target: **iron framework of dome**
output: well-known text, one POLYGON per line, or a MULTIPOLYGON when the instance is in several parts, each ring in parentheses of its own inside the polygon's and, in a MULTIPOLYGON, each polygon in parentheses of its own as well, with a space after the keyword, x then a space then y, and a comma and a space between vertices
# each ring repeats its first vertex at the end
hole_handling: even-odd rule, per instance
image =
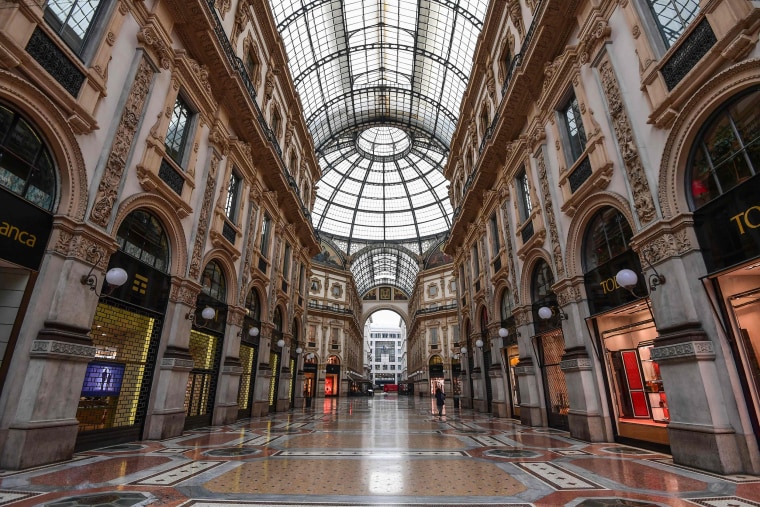
MULTIPOLYGON (((373 245, 383 249, 397 244, 419 256, 441 240, 451 227, 452 208, 448 196, 448 184, 442 173, 458 118, 460 105, 470 73, 473 53, 489 2, 482 0, 297 0, 271 1, 272 10, 287 51, 291 73, 302 102, 307 126, 313 136, 322 173, 312 216, 314 227, 350 256, 373 245)), ((365 270, 356 271, 357 285, 368 287, 376 284, 358 279, 365 270)))

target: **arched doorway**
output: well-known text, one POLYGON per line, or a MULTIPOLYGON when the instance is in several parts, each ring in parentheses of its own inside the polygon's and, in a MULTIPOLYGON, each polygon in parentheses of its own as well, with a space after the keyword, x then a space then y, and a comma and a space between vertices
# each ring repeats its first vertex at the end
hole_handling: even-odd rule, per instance
POLYGON ((444 362, 441 356, 437 354, 431 356, 428 362, 428 372, 430 383, 429 390, 431 397, 433 397, 437 388, 439 388, 443 391, 446 391, 445 387, 444 362))
POLYGON ((119 226, 116 239, 120 247, 109 259, 109 269, 117 267, 125 270, 128 276, 126 283, 110 292, 106 282, 94 316, 90 335, 96 350, 95 359, 88 364, 76 416, 80 426, 75 449, 82 450, 140 439, 146 416, 170 288, 170 252, 168 240, 163 227, 157 218, 147 211, 137 210, 128 215, 119 226))
POLYGON ((531 279, 531 293, 533 304, 533 319, 536 334, 533 338, 542 378, 548 426, 565 430, 569 428, 568 422, 569 400, 565 376, 560 367, 561 360, 564 353, 564 338, 561 325, 561 316, 559 312, 556 297, 551 288, 554 282, 553 274, 548 264, 544 260, 540 260, 535 267, 531 279), (539 309, 544 307, 552 309, 552 316, 544 321, 539 315, 539 309))
POLYGON ((339 356, 331 355, 327 358, 325 381, 325 396, 328 397, 339 396, 340 392, 341 365, 339 356))
POLYGON ((616 438, 621 441, 632 440, 668 445, 667 425, 669 418, 666 393, 657 363, 651 360, 651 353, 657 333, 643 276, 638 276, 638 283, 631 291, 619 286, 615 278, 620 270, 627 269, 638 275, 641 271, 639 256, 629 247, 633 233, 630 224, 619 210, 607 205, 596 212, 587 225, 582 248, 582 261, 591 322, 590 329, 594 330, 595 349, 604 368, 606 388, 611 407, 616 438))
POLYGON ((760 86, 756 85, 729 99, 714 112, 701 128, 693 143, 687 165, 684 184, 694 220, 694 226, 708 276, 706 282, 710 298, 714 303, 717 321, 724 321, 728 344, 738 371, 743 397, 755 435, 760 435, 760 226, 760 135, 760 86))
POLYGON ((506 369, 508 414, 514 418, 520 418, 520 399, 518 379, 515 370, 519 363, 519 351, 517 341, 517 332, 515 319, 512 312, 513 305, 509 289, 505 288, 502 292, 499 300, 500 304, 500 310, 501 328, 507 330, 507 335, 504 339, 501 351, 503 361, 506 369))
POLYGON ((251 417, 253 405, 254 388, 257 375, 259 352, 259 344, 261 324, 261 301, 257 290, 253 287, 247 296, 245 304, 246 313, 244 317, 240 348, 240 360, 243 371, 240 378, 240 385, 238 393, 238 418, 251 417))
POLYGON ((0 393, 4 384, 25 314, 25 301, 30 297, 42 262, 52 228, 58 193, 58 172, 46 142, 34 125, 10 107, 0 104, 0 197, 0 216, 9 229, 15 228, 20 234, 0 234, 0 293, 3 303, 3 322, 7 324, 0 333, 0 393))
POLYGON ((202 288, 196 299, 196 307, 190 335, 189 348, 194 364, 188 379, 185 403, 186 413, 185 428, 190 429, 205 426, 211 424, 219 374, 227 316, 226 296, 227 292, 226 280, 221 266, 214 260, 206 265, 201 278, 202 288), (210 313, 212 317, 206 318, 205 313, 210 313))

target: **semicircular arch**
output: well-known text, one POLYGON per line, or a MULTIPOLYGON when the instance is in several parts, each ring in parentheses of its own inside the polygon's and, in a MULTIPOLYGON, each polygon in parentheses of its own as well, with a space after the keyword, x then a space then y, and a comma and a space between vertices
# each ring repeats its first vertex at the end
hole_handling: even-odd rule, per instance
POLYGON ((58 192, 54 214, 67 216, 78 221, 84 220, 87 203, 87 177, 84 159, 78 143, 69 123, 49 97, 28 81, 14 74, 0 70, 0 98, 27 118, 43 137, 55 161, 58 174, 58 192))
POLYGON ((568 230, 566 249, 566 261, 567 277, 583 276, 582 254, 587 227, 598 211, 607 207, 614 208, 624 216, 633 229, 635 223, 633 213, 627 200, 619 194, 611 192, 601 192, 595 195, 593 201, 579 208, 574 215, 568 230))
POLYGON ((184 276, 187 270, 188 253, 186 237, 182 225, 177 216, 172 210, 171 204, 162 197, 154 194, 139 194, 130 197, 121 202, 118 208, 112 229, 114 233, 119 230, 120 225, 129 214, 138 210, 147 210, 156 217, 162 225, 170 243, 170 275, 180 277, 184 276))
POLYGON ((692 147, 703 125, 719 107, 730 99, 743 91, 760 84, 760 76, 757 72, 760 58, 754 58, 735 65, 719 73, 702 86, 685 104, 672 127, 664 148, 660 166, 658 198, 663 217, 666 220, 690 211, 685 183, 687 165, 692 147))

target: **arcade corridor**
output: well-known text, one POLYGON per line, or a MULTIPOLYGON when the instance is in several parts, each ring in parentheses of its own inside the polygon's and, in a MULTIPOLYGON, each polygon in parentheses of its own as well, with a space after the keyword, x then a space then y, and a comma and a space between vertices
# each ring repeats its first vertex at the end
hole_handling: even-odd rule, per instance
POLYGON ((248 419, 229 426, 201 428, 164 441, 145 441, 76 454, 72 461, 18 472, 0 471, 0 505, 67 507, 83 505, 116 506, 151 505, 176 506, 285 505, 452 505, 695 506, 760 506, 760 477, 742 476, 719 477, 674 466, 669 456, 619 444, 588 444, 571 438, 565 432, 544 428, 527 428, 510 419, 497 419, 467 410, 453 409, 448 399, 444 417, 434 416, 430 400, 389 395, 366 398, 318 400, 311 409, 248 419))

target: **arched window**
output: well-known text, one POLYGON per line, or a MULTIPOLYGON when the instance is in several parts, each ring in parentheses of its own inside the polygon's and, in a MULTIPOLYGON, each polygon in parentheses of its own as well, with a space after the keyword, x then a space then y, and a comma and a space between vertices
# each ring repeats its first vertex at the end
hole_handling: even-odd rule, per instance
POLYGON ((692 211, 697 209, 730 190, 752 176, 756 175, 760 169, 760 115, 757 111, 760 107, 760 89, 756 88, 731 100, 708 121, 693 145, 688 167, 689 172, 687 180, 692 203, 692 211))
POLYGON ((555 298, 554 294, 551 288, 554 282, 553 274, 548 264, 544 260, 540 260, 534 269, 531 285, 531 295, 534 304, 543 302, 549 300, 554 300, 555 298))
POLYGON ((443 361, 440 355, 435 355, 431 357, 429 361, 429 365, 442 365, 443 361))
POLYGON ((512 308, 509 290, 505 289, 502 293, 500 303, 500 317, 502 321, 507 320, 512 314, 512 308))
POLYGON ((215 299, 221 302, 226 302, 226 283, 222 269, 216 261, 210 261, 204 270, 202 277, 202 292, 215 299))
POLYGON ((260 321, 261 315, 261 309, 260 298, 257 290, 252 288, 246 299, 245 306, 248 312, 248 317, 256 321, 260 321))
POLYGON ((588 225, 584 240, 583 255, 584 271, 589 272, 629 249, 629 243, 633 235, 630 225, 620 211, 611 207, 606 207, 596 213, 588 225))
POLYGON ((480 316, 480 329, 481 333, 483 333, 487 331, 488 325, 488 317, 487 310, 484 306, 481 311, 480 316))
POLYGON ((336 365, 340 365, 340 360, 338 356, 332 355, 328 358, 327 363, 327 364, 336 365))
POLYGON ((281 311, 279 307, 276 307, 274 311, 273 320, 272 322, 274 326, 274 330, 277 332, 282 332, 282 326, 283 322, 282 315, 281 311))
POLYGON ((0 104, 0 185, 30 202, 48 211, 52 211, 56 194, 56 173, 54 163, 46 144, 35 128, 17 113, 5 107, 0 104))
POLYGON ((142 210, 136 210, 128 215, 120 226, 116 238, 121 251, 166 274, 170 267, 170 251, 167 237, 161 223, 149 212, 142 210))

